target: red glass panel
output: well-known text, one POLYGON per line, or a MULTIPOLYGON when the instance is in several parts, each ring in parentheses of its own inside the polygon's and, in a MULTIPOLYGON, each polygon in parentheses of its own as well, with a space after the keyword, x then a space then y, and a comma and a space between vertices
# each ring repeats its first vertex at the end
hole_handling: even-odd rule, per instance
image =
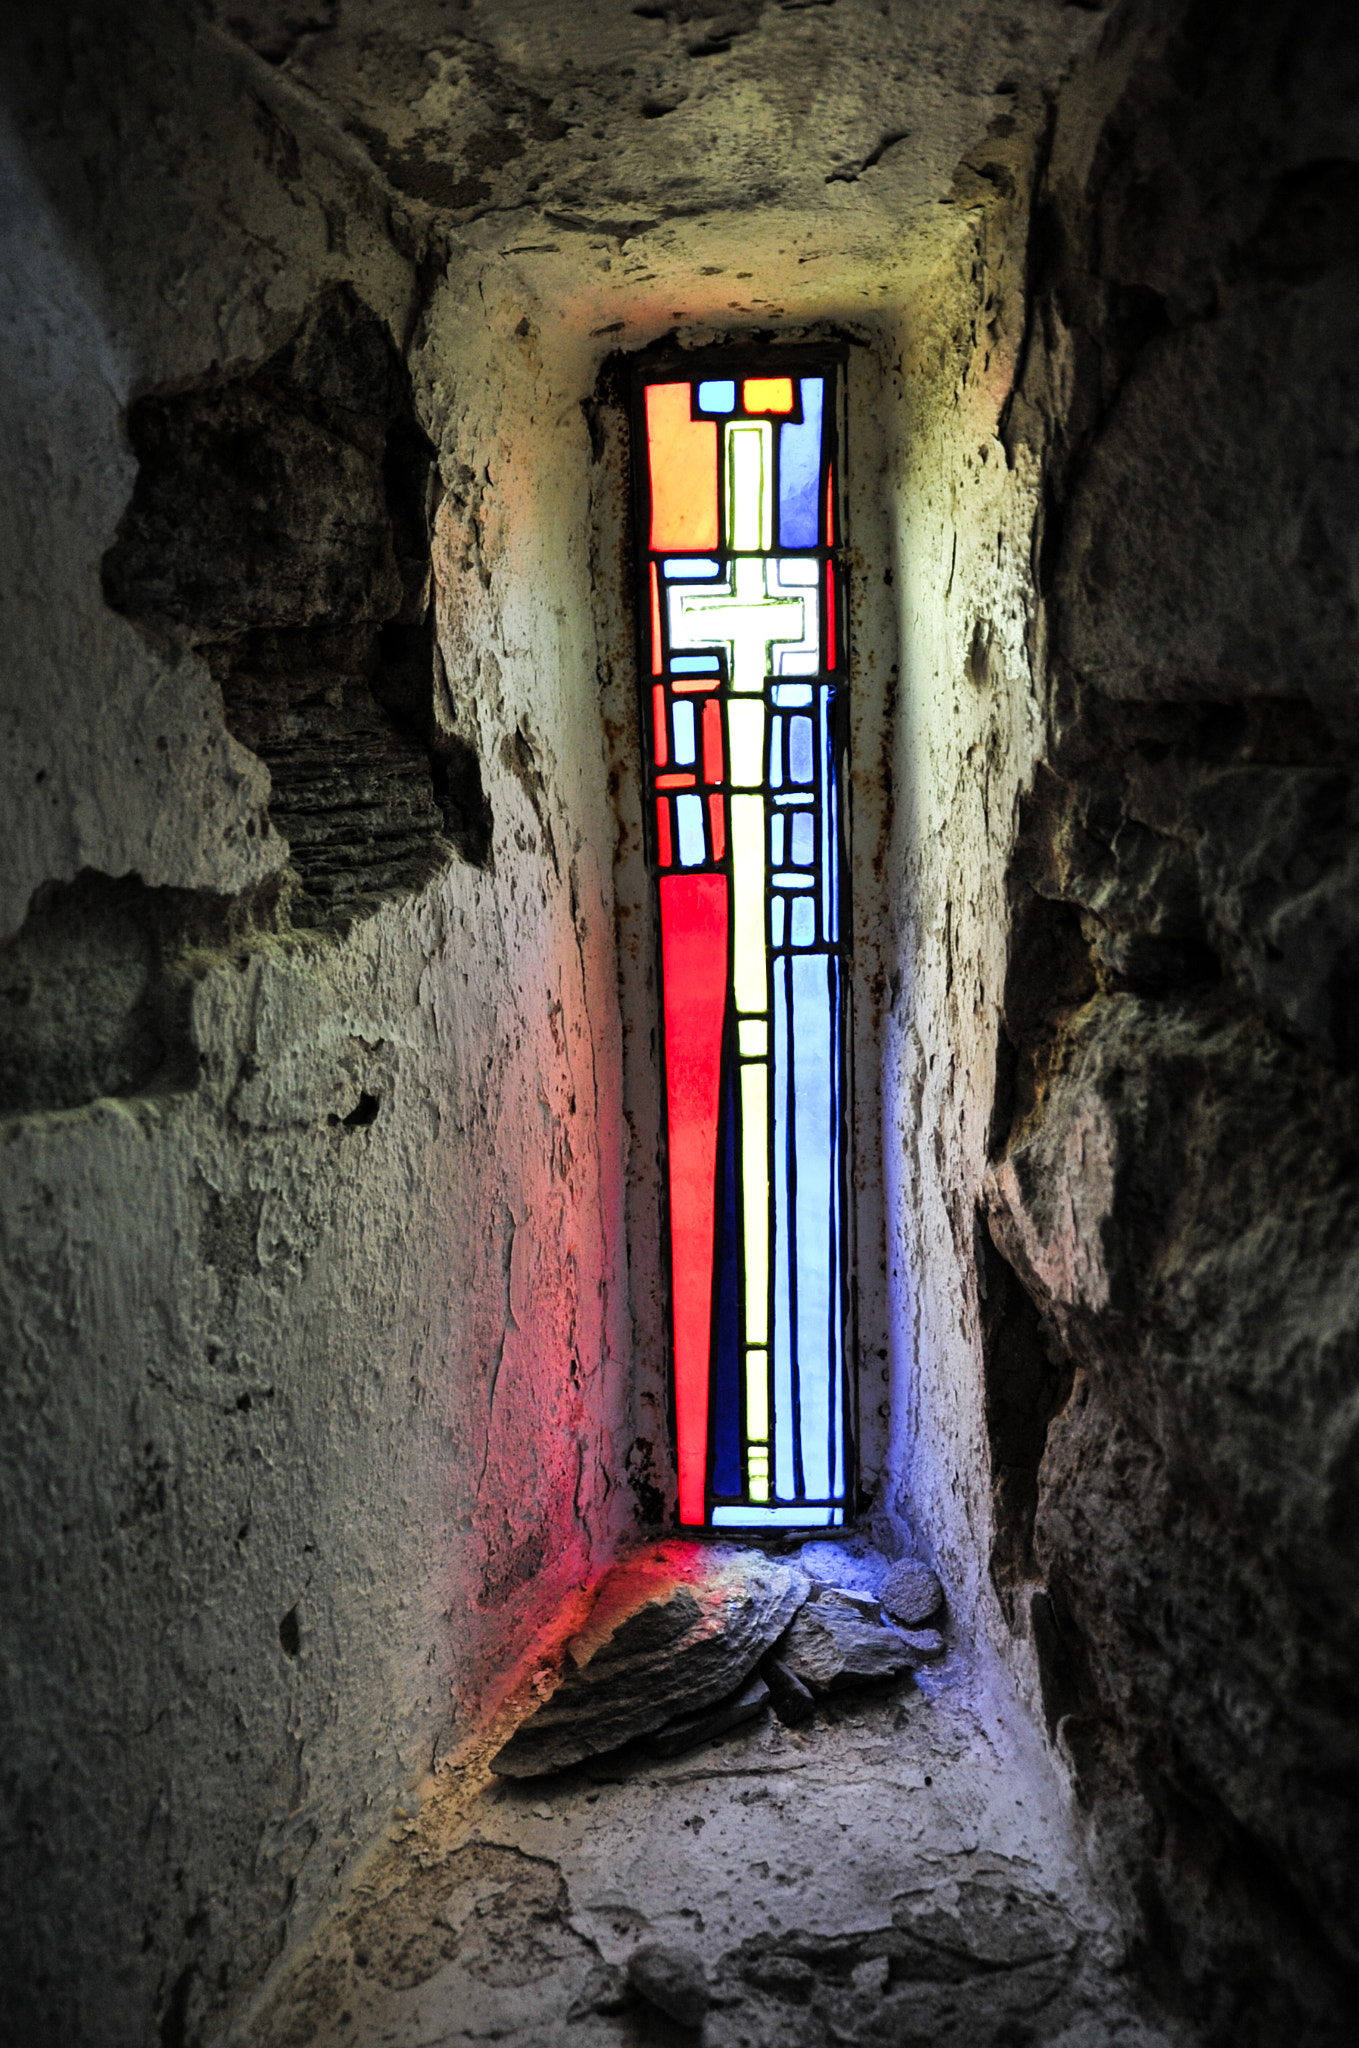
POLYGON ((826 546, 834 545, 833 480, 833 466, 828 465, 827 482, 826 513, 826 546))
POLYGON ((680 1521, 690 1526, 704 1522, 720 1063, 728 978, 727 881, 723 875, 665 876, 660 882, 672 1259, 672 1288, 680 1521))
POLYGON ((725 851, 725 800, 720 794, 711 794, 708 799, 710 816, 712 858, 716 863, 723 859, 725 851))
MULTIPOLYGON (((645 394, 651 483, 651 548, 658 550, 691 551, 716 548, 718 537, 717 472, 717 428, 714 421, 691 421, 691 388, 688 382, 647 386, 645 394)), ((653 565, 653 606, 658 609, 653 565)))
POLYGON ((703 740, 704 779, 710 783, 720 783, 723 779, 723 749, 720 705, 716 699, 711 699, 704 705, 702 734, 703 740))
POLYGON ((665 691, 663 685, 658 684, 653 687, 653 712, 654 756, 657 766, 664 766, 668 758, 665 691))
POLYGON ((696 776, 691 772, 676 772, 656 777, 656 789, 670 789, 691 788, 695 786, 696 776))
POLYGON ((661 629, 657 567, 654 562, 650 566, 652 653, 652 674, 659 674, 662 668, 661 629))
POLYGON ((673 865, 673 853, 671 828, 670 801, 667 797, 657 800, 657 822, 658 864, 664 868, 673 865))
POLYGON ((837 662, 836 635, 835 583, 833 566, 828 562, 826 568, 826 613, 827 669, 834 670, 837 662))

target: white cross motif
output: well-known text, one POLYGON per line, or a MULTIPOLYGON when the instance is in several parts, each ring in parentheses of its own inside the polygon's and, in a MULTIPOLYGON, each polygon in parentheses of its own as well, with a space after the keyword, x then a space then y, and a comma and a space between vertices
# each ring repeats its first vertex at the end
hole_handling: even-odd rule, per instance
POLYGON ((729 589, 679 587, 670 591, 672 648, 728 647, 732 690, 759 692, 771 667, 771 645, 800 644, 808 639, 807 598, 799 595, 772 597, 767 593, 766 564, 759 559, 739 558, 733 563, 733 586, 729 589))

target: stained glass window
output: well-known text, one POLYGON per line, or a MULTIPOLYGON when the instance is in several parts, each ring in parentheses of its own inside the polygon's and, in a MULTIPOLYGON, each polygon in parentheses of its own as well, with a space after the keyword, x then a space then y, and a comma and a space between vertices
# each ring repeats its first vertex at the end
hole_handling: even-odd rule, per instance
POLYGON ((839 534, 839 361, 795 349, 741 361, 644 368, 637 373, 635 418, 647 815, 659 915, 671 1329, 681 1523, 692 1526, 827 1525, 843 1521, 852 1465, 847 1357, 847 1010, 843 766, 846 678, 839 534))

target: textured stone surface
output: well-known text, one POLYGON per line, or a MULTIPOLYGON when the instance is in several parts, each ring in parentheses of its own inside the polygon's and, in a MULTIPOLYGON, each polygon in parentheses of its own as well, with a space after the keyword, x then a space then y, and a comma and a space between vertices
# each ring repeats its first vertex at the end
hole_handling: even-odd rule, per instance
POLYGON ((422 1810, 419 1827, 369 1868, 364 1898, 338 1913, 253 2020, 252 2048, 342 2037, 362 2048, 414 2048, 450 2036, 513 2041, 515 2048, 636 2048, 683 2035, 628 1990, 631 1957, 654 1944, 693 1952, 713 1992, 702 2039, 714 2048, 826 2048, 826 2044, 947 2042, 950 2048, 1186 2048, 1179 2029, 1160 2027, 1139 2003, 1114 1922, 1091 1894, 1072 1815, 1062 1807, 1035 1738, 959 1659, 947 1681, 934 1672, 876 1694, 846 1699, 811 1730, 782 1730, 775 1722, 737 1731, 700 1754, 567 1778, 543 1794, 479 1778, 449 1799, 445 1785, 422 1810), (384 1982, 377 1963, 404 1948, 409 1957, 404 1988, 384 1982), (389 1931, 358 1963, 351 1922, 357 1912, 367 1941, 380 1917, 389 1931), (503 1928, 506 1954, 493 1979, 487 1967, 503 1928))
POLYGON ((645 1944, 632 1952, 627 1971, 629 1984, 649 2003, 685 2028, 694 2029, 701 2027, 711 2001, 702 1958, 694 1950, 668 1944, 645 1944))
POLYGON ((754 1669, 763 1653, 780 1637, 807 1596, 808 1582, 798 1570, 749 1550, 672 1541, 616 1567, 602 1582, 585 1629, 566 1645, 564 1673, 559 1687, 498 1753, 493 1768, 504 1777, 526 1777, 551 1773, 661 1728, 673 1718, 721 1703, 754 1669))
MULTIPOLYGON (((13 5, 0 21, 17 143, 3 169, 3 862, 3 1429, 5 1787, 14 1904, 0 1931, 18 2033, 108 2047, 210 2040, 347 1879, 418 1779, 516 1681, 552 1666, 554 1620, 638 1518, 660 1528, 674 1498, 666 1418, 653 937, 641 863, 625 421, 609 352, 656 339, 835 332, 850 349, 860 1468, 885 1550, 936 1557, 959 1632, 1001 1648, 1107 1847, 1136 1954, 1173 2009, 1232 2046, 1329 2041, 1355 2004, 1354 1027, 1354 117, 1352 9, 1125 0, 1107 9, 1045 5, 574 5, 13 5), (142 528, 111 609, 100 572, 141 489, 142 528), (437 478, 410 546, 411 477, 434 450, 437 478)), ((814 1921, 811 1953, 768 1923, 742 2015, 750 2039, 871 2029, 884 1957, 814 1921)), ((511 1973, 536 1982, 588 1963, 554 1886, 488 1866, 480 1904, 505 1894, 511 1973)), ((1055 2029, 1106 2026, 1074 1976, 1036 1955, 1004 1978, 1055 2029)), ((938 1954, 891 2024, 935 2039, 964 2026, 938 1954)), ((922 1791, 882 1764, 858 1811, 896 1856, 922 1791)), ((998 1802, 951 1837, 948 1885, 1015 1846, 998 1802)), ((765 1898, 744 1863, 682 1893, 765 1898)), ((1035 2024, 1014 2002, 970 2020, 1006 2039, 1035 2024)), ((848 1771, 812 1867, 836 1868, 848 1771)))
POLYGON ((810 1690, 780 1656, 769 1656, 762 1667, 769 1689, 772 1707, 779 1720, 786 1726, 798 1726, 808 1720, 815 1711, 815 1700, 810 1690))
POLYGON ((745 1683, 739 1691, 709 1708, 676 1717, 644 1739, 646 1754, 661 1758, 681 1754, 761 1716, 771 1702, 771 1689, 763 1677, 756 1676, 745 1683))
POLYGON ((831 1600, 807 1605, 797 1617, 780 1648, 780 1656, 790 1672, 816 1694, 901 1675, 921 1661, 898 1630, 864 1620, 856 1611, 831 1600))
POLYGON ((943 1590, 934 1572, 920 1561, 908 1559, 894 1565, 883 1581, 880 1598, 883 1609, 895 1620, 908 1627, 929 1621, 943 1604, 943 1590))
POLYGON ((995 1422, 1017 1484, 997 1496, 1012 1617, 1038 1650, 1047 1719, 1139 1905, 1154 1979, 1213 2040, 1343 2040, 1359 1995, 1359 1523, 1353 1515, 1359 1236, 1352 1167, 1359 1115, 1354 1057, 1357 534, 1354 333, 1359 311, 1354 20, 1336 7, 1298 18, 1255 4, 1231 14, 1194 6, 1128 49, 1091 124, 1060 118, 1039 209, 1044 241, 1029 355, 1010 418, 1009 446, 1041 451, 1050 479, 1039 577, 1050 650, 1041 770, 1025 805, 1009 883, 1014 917, 994 1155, 984 1188, 992 1238, 1038 1314, 998 1287, 995 1422), (1028 1437, 999 1387, 1029 1385, 1028 1437))

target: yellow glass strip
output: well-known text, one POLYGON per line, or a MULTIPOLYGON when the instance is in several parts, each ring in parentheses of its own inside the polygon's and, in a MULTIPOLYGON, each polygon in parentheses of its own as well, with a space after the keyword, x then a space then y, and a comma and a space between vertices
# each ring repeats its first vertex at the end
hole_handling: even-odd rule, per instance
POLYGON ((758 1013, 767 1011, 767 961, 764 914, 765 888, 765 848, 764 799, 759 796, 732 795, 731 802, 731 842, 733 877, 733 984, 737 1010, 758 1013))
POLYGON ((746 1426, 752 1462, 760 1455, 767 1461, 767 1451, 761 1452, 758 1447, 768 1436, 767 1350, 751 1348, 746 1352, 746 1426))
POLYGON ((765 707, 762 699, 750 700, 730 700, 728 704, 728 732, 730 779, 735 787, 760 788, 764 779, 765 727, 765 707))
POLYGON ((727 426, 728 494, 728 521, 731 547, 737 550, 769 550, 772 546, 773 493, 772 428, 765 422, 740 422, 727 426))
POLYGON ((769 1268, 769 1207, 767 1134, 767 1065, 746 1065, 740 1069, 742 1089, 742 1160, 744 1212, 746 1340, 758 1344, 767 1343, 767 1303, 769 1268))
POLYGON ((763 1057, 767 1055, 767 1024, 761 1020, 742 1020, 739 1024, 739 1050, 742 1057, 763 1057))

